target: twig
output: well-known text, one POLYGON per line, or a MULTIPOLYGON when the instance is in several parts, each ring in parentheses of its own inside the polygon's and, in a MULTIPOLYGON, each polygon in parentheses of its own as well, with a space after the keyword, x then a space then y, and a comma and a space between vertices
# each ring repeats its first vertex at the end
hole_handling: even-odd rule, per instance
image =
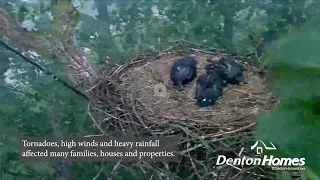
POLYGON ((87 135, 83 137, 98 137, 105 136, 103 134, 99 134, 97 135, 87 135))
POLYGON ((103 131, 99 125, 98 125, 96 121, 93 117, 90 111, 90 107, 91 103, 89 100, 87 111, 88 111, 88 114, 91 119, 96 127, 97 127, 105 136, 106 132, 104 132, 104 129, 103 131))
POLYGON ((230 135, 244 130, 254 126, 256 125, 256 122, 254 122, 248 125, 235 130, 221 133, 216 134, 212 136, 209 137, 214 137, 214 138, 222 136, 230 135))
POLYGON ((92 180, 96 180, 98 177, 99 179, 99 177, 102 172, 104 168, 103 164, 101 162, 102 165, 100 166, 102 166, 99 172, 98 173, 92 180))
POLYGON ((153 180, 152 179, 154 175, 152 174, 150 178, 149 179, 149 180, 153 180))
POLYGON ((117 173, 118 169, 119 171, 119 167, 121 164, 122 160, 121 158, 113 168, 110 176, 110 177, 107 178, 107 180, 112 180, 117 173))
POLYGON ((212 52, 203 50, 201 49, 189 48, 192 50, 198 52, 202 52, 207 54, 216 55, 217 53, 212 52))
POLYGON ((232 89, 235 91, 243 93, 249 96, 250 98, 250 96, 254 97, 258 99, 263 99, 258 96, 254 95, 254 94, 243 91, 244 90, 232 89))
MULTIPOLYGON (((189 151, 188 151, 188 155, 191 162, 191 163, 196 175, 197 175, 198 179, 201 180, 201 177, 197 170, 195 165, 192 159, 189 151)), ((188 139, 187 148, 188 150, 189 148, 191 145, 189 140, 188 139)))
POLYGON ((194 45, 199 47, 203 47, 211 50, 216 50, 218 49, 214 48, 207 46, 201 45, 190 41, 184 40, 186 39, 179 38, 180 41, 194 45))

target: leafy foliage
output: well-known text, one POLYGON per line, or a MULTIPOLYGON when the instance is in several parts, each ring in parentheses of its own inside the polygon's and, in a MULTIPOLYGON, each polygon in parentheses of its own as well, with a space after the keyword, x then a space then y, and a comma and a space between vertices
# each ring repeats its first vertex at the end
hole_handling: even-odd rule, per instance
POLYGON ((263 139, 268 140, 277 144, 281 151, 277 156, 306 158, 306 165, 315 175, 319 180, 319 167, 320 169, 319 158, 320 142, 318 137, 320 125, 320 97, 320 93, 317 89, 320 85, 319 74, 320 76, 319 62, 320 54, 316 47, 317 43, 320 39, 319 33, 312 31, 303 31, 290 34, 274 44, 269 53, 274 59, 270 68, 270 82, 274 90, 279 96, 281 103, 271 113, 261 114, 258 123, 256 134, 257 139, 263 139))

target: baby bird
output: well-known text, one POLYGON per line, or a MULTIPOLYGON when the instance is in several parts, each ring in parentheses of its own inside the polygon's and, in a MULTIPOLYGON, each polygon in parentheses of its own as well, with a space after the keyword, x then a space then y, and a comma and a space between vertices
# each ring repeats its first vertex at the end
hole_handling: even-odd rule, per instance
POLYGON ((200 107, 204 107, 213 106, 215 103, 216 99, 217 99, 223 95, 223 89, 222 80, 219 75, 218 75, 214 73, 210 74, 203 74, 198 78, 196 86, 196 95, 197 105, 200 107))
POLYGON ((187 56, 186 57, 179 59, 175 60, 172 66, 170 74, 170 77, 172 81, 174 86, 178 87, 179 90, 182 90, 184 85, 185 85, 191 82, 196 78, 197 74, 197 62, 193 57, 187 56))
POLYGON ((218 62, 217 64, 222 67, 224 68, 224 73, 222 77, 227 83, 232 84, 240 84, 241 82, 247 84, 247 82, 244 78, 243 75, 243 71, 242 66, 237 63, 234 61, 230 59, 225 58, 221 58, 218 62))
POLYGON ((215 100, 213 90, 214 92, 213 88, 209 88, 205 89, 199 88, 198 90, 197 105, 200 107, 206 107, 213 106, 215 104, 215 100))
POLYGON ((225 68, 217 63, 210 63, 205 66, 206 72, 208 74, 214 74, 221 77, 222 79, 222 83, 223 87, 226 87, 227 85, 227 83, 225 79, 226 79, 226 75, 225 68))

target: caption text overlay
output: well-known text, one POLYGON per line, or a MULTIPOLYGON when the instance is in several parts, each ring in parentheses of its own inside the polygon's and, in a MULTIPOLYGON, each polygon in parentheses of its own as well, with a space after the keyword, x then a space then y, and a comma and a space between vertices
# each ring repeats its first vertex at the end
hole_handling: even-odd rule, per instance
POLYGON ((60 161, 83 162, 97 162, 102 161, 115 162, 121 160, 124 162, 134 162, 138 161, 155 162, 177 162, 178 160, 177 152, 178 148, 178 139, 175 137, 167 137, 165 138, 161 137, 157 138, 151 137, 144 137, 140 138, 132 137, 121 137, 117 138, 99 137, 63 137, 59 138, 51 137, 20 137, 20 161, 60 161))

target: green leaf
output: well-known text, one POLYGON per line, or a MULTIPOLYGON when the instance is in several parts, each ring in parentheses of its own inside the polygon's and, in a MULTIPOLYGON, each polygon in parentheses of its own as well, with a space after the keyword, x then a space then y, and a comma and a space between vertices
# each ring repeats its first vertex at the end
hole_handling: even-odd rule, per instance
POLYGON ((273 44, 271 48, 267 57, 273 59, 271 63, 270 76, 269 80, 272 85, 274 91, 282 98, 297 97, 304 98, 310 98, 314 96, 320 95, 320 91, 317 90, 317 87, 320 87, 320 77, 319 79, 320 71, 320 53, 317 47, 320 41, 320 37, 319 33, 303 31, 304 32, 299 32, 290 34, 282 39, 273 44))
POLYGON ((279 157, 306 158, 305 165, 312 173, 308 176, 319 176, 320 162, 320 141, 319 137, 320 121, 320 67, 319 69, 320 51, 315 47, 316 42, 320 42, 320 35, 313 32, 298 32, 285 37, 276 43, 269 53, 274 58, 271 64, 269 81, 275 93, 278 93, 281 103, 272 111, 258 115, 258 122, 256 132, 256 138, 260 140, 266 140, 270 141, 276 145, 279 150, 272 154, 279 157))

